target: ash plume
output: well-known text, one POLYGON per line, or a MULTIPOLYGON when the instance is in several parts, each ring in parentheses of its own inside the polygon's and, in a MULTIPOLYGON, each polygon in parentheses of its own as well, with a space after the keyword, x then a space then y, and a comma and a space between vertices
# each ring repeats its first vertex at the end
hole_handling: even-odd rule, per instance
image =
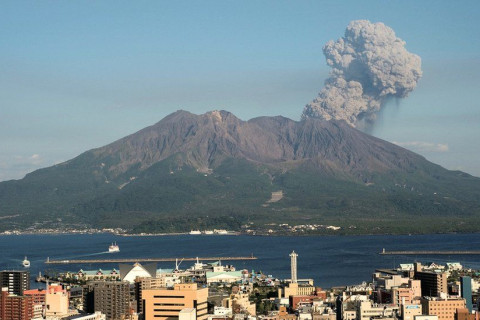
POLYGON ((382 23, 372 23, 366 20, 357 20, 351 22, 347 27, 344 36, 336 41, 329 41, 323 48, 327 63, 332 69, 324 87, 313 101, 305 107, 302 115, 303 119, 311 117, 329 120, 333 119, 344 120, 354 127, 367 128, 373 124, 376 118, 376 114, 384 105, 388 98, 405 98, 415 87, 422 74, 420 57, 407 51, 405 47, 405 42, 396 36, 393 30, 382 23))

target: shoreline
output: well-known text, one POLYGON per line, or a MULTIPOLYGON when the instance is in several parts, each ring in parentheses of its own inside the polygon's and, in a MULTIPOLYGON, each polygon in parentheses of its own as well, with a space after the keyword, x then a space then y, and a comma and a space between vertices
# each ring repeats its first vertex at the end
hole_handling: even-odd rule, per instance
POLYGON ((274 234, 270 233, 248 233, 236 231, 232 231, 226 234, 219 233, 211 234, 190 234, 190 232, 158 233, 129 233, 123 230, 120 232, 109 229, 96 229, 74 230, 71 229, 65 230, 44 229, 35 231, 30 230, 26 231, 14 230, 8 230, 0 232, 0 236, 42 235, 49 235, 53 236, 66 235, 82 235, 105 234, 110 234, 122 237, 152 237, 175 236, 185 235, 195 237, 222 236, 239 236, 262 237, 319 237, 342 236, 395 236, 408 236, 431 235, 435 234, 439 235, 464 234, 480 234, 480 232, 441 232, 419 233, 415 232, 385 233, 336 233, 309 233, 305 234, 293 233, 274 234))

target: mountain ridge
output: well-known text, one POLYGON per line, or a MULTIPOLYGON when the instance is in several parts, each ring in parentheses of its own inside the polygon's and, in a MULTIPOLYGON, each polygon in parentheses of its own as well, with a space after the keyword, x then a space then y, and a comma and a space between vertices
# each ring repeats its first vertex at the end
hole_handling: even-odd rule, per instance
MULTIPOLYGON (((21 219, 7 219, 10 226, 28 226, 27 220, 42 225, 46 221, 74 224, 130 227, 131 230, 155 228, 165 231, 178 231, 200 223, 240 229, 246 222, 271 223, 275 220, 294 221, 300 216, 311 221, 330 221, 345 225, 355 222, 360 225, 370 217, 389 221, 391 226, 378 232, 387 232, 399 221, 406 221, 414 215, 429 217, 443 217, 445 221, 459 218, 464 223, 480 214, 480 179, 458 171, 449 171, 404 148, 368 135, 351 127, 343 121, 329 121, 314 119, 296 121, 280 116, 254 118, 244 122, 227 111, 213 111, 198 115, 180 109, 152 125, 102 147, 89 150, 66 162, 28 174, 23 180, 0 182, 0 216, 20 215, 21 219), (276 203, 267 203, 271 193, 283 189, 284 197, 276 203)), ((364 224, 367 229, 372 227, 373 222, 364 224)))
MULTIPOLYGON (((171 114, 155 124, 105 146, 91 150, 95 155, 121 153, 123 162, 120 166, 121 173, 129 166, 142 161, 142 169, 164 159, 173 153, 184 152, 191 147, 186 141, 198 132, 202 140, 194 139, 193 143, 201 145, 207 154, 192 154, 193 161, 198 160, 203 167, 208 167, 211 154, 219 151, 233 157, 241 157, 251 161, 270 163, 316 158, 320 155, 324 158, 334 160, 332 156, 341 156, 336 152, 343 148, 347 148, 342 152, 347 153, 350 146, 343 146, 345 128, 352 129, 346 132, 355 133, 352 138, 360 142, 359 136, 366 137, 362 132, 350 127, 343 121, 328 121, 309 119, 298 122, 281 116, 273 117, 257 117, 244 122, 227 111, 212 111, 198 116, 182 110, 171 114), (313 132, 322 141, 310 143, 308 134, 313 132), (137 156, 132 150, 136 151, 155 150, 155 153, 141 153, 137 156), (206 138, 201 134, 208 130, 214 133, 206 138), (122 153, 126 143, 130 153, 122 153), (264 140, 254 139, 258 135, 264 136, 264 140), (274 127, 279 132, 274 132, 274 127), (168 140, 173 136, 174 140, 168 140)), ((405 157, 413 158, 423 157, 396 145, 390 144, 390 148, 405 157)), ((386 141, 368 135, 369 142, 361 141, 364 145, 386 141)), ((389 159, 389 163, 395 165, 393 159, 389 159)), ((355 159, 351 159, 348 164, 352 164, 355 159)))

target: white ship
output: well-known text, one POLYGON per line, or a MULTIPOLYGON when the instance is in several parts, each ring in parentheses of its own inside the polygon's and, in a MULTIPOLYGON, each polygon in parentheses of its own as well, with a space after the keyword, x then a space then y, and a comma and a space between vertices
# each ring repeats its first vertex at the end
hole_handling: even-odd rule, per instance
POLYGON ((117 242, 113 243, 109 246, 108 252, 111 253, 118 252, 120 251, 119 246, 115 243, 117 242))
POLYGON ((189 234, 192 235, 199 235, 202 233, 198 230, 191 230, 189 234))
POLYGON ((25 259, 22 261, 22 265, 26 268, 30 267, 30 262, 25 255, 25 259))

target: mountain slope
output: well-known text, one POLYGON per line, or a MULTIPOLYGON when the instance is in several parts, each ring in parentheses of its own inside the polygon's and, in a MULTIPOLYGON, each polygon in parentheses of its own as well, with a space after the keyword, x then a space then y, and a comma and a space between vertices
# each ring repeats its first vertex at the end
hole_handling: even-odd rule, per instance
MULTIPOLYGON (((378 232, 389 232, 398 222, 420 217, 427 219, 442 217, 443 221, 464 223, 480 215, 480 179, 458 171, 448 171, 405 149, 363 133, 342 122, 308 119, 299 123, 283 117, 262 117, 244 121, 225 111, 213 111, 199 116, 179 110, 156 124, 101 148, 90 150, 67 162, 33 172, 21 180, 0 183, 0 216, 16 216, 3 219, 5 229, 17 226, 79 224, 87 226, 122 226, 133 230, 156 231, 178 231, 200 226, 214 226, 238 229, 247 222, 261 225, 279 221, 292 222, 301 220, 319 222, 334 222, 343 226, 362 225, 370 232, 384 220, 391 224, 378 232), (283 190, 283 196, 278 202, 268 202, 272 192, 283 190)), ((467 230, 465 226, 451 231, 467 230)))

